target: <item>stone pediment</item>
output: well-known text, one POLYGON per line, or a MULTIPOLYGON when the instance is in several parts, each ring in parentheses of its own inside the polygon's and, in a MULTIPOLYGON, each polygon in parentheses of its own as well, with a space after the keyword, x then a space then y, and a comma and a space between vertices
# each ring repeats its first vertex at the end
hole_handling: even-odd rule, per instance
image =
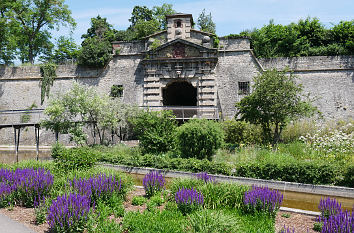
POLYGON ((186 40, 180 39, 176 39, 174 40, 166 43, 154 49, 151 49, 147 51, 148 56, 146 57, 149 58, 159 58, 163 59, 174 58, 179 58, 208 57, 215 56, 217 50, 205 47, 186 40))

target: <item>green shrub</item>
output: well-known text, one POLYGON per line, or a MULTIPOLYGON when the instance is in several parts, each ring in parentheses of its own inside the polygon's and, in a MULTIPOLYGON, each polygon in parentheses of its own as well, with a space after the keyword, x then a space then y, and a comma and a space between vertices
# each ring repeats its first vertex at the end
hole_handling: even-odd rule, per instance
POLYGON ((337 182, 339 174, 339 167, 335 164, 331 164, 325 161, 302 161, 288 156, 278 157, 272 156, 260 161, 258 161, 243 163, 243 162, 236 165, 236 176, 255 178, 261 179, 274 180, 280 180, 284 181, 312 184, 334 184, 337 182))
POLYGON ((282 133, 282 142, 287 143, 298 141, 301 136, 305 136, 305 135, 309 134, 313 135, 316 130, 317 129, 315 121, 309 120, 300 120, 302 121, 298 121, 292 122, 286 126, 282 133))
POLYGON ((96 37, 92 37, 94 38, 87 38, 83 41, 81 50, 80 51, 78 57, 78 64, 84 66, 95 68, 102 68, 106 66, 110 60, 111 58, 112 48, 111 43, 107 40, 102 40, 96 37))
POLYGON ((152 202, 156 204, 157 206, 161 206, 164 202, 164 200, 160 195, 156 195, 150 198, 150 202, 152 202))
POLYGON ((186 228, 192 233, 203 232, 213 233, 226 232, 238 232, 238 220, 234 216, 226 214, 220 210, 217 211, 213 210, 204 210, 195 212, 188 217, 186 228))
POLYGON ((261 144, 262 142, 262 130, 260 126, 254 125, 244 121, 229 120, 223 122, 222 125, 224 132, 225 138, 224 136, 224 141, 227 143, 240 145, 241 144, 261 144))
POLYGON ((341 185, 348 187, 354 188, 354 164, 351 164, 347 166, 344 172, 343 177, 344 175, 343 181, 341 181, 341 185))
POLYGON ((58 142, 56 144, 55 142, 52 146, 51 151, 51 156, 54 160, 55 159, 61 156, 61 155, 66 149, 64 145, 58 142))
POLYGON ((97 159, 97 155, 93 152, 93 150, 87 147, 77 147, 79 148, 74 148, 62 150, 60 154, 56 155, 55 162, 58 168, 65 170, 83 169, 87 169, 93 167, 96 163, 97 159))
POLYGON ((216 122, 210 120, 202 119, 193 119, 179 127, 176 134, 177 136, 177 146, 181 153, 182 157, 187 158, 207 159, 211 160, 212 156, 218 148, 220 148, 223 142, 223 133, 220 125, 216 122))
POLYGON ((142 196, 134 196, 132 199, 132 205, 136 206, 140 206, 146 203, 146 198, 142 196))
POLYGON ((177 126, 177 123, 174 116, 171 111, 157 111, 153 112, 143 112, 135 118, 131 120, 135 132, 140 142, 140 146, 143 153, 163 153, 172 150, 174 147, 174 132, 177 126))

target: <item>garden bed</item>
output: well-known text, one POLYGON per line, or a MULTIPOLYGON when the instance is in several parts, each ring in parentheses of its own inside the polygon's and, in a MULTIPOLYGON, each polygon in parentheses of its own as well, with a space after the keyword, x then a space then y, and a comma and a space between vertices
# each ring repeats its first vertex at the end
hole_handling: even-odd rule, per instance
MULTIPOLYGON (((284 225, 296 229, 296 232, 303 232, 316 233, 312 229, 314 224, 316 220, 316 217, 303 214, 284 212, 286 211, 278 211, 275 221, 275 232, 279 232, 284 226, 284 225)), ((0 213, 5 215, 29 228, 38 233, 46 233, 49 229, 49 224, 45 223, 38 225, 34 222, 36 218, 34 208, 14 207, 15 208, 4 208, 0 209, 0 213)), ((136 188, 128 193, 126 201, 124 202, 124 206, 126 211, 137 211, 142 212, 146 210, 146 204, 139 206, 132 205, 132 198, 135 196, 144 196, 144 189, 140 188, 136 188)), ((121 223, 121 219, 117 218, 119 219, 115 219, 116 223, 121 223)), ((159 210, 163 210, 163 205, 159 210)))

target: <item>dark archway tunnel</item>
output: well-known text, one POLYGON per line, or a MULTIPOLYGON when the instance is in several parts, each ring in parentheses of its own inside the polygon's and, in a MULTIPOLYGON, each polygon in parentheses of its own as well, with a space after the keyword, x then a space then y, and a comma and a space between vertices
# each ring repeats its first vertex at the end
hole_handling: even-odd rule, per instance
POLYGON ((186 81, 181 81, 183 82, 174 82, 168 85, 167 86, 167 87, 163 89, 163 105, 166 106, 197 106, 197 88, 193 87, 193 85, 186 81))

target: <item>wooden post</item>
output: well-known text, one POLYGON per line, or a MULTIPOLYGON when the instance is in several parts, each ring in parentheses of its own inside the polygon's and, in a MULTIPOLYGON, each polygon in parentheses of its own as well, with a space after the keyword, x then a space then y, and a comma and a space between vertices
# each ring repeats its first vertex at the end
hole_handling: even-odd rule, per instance
POLYGON ((36 150, 37 162, 39 159, 39 127, 40 127, 39 125, 35 125, 35 134, 36 146, 36 150))

